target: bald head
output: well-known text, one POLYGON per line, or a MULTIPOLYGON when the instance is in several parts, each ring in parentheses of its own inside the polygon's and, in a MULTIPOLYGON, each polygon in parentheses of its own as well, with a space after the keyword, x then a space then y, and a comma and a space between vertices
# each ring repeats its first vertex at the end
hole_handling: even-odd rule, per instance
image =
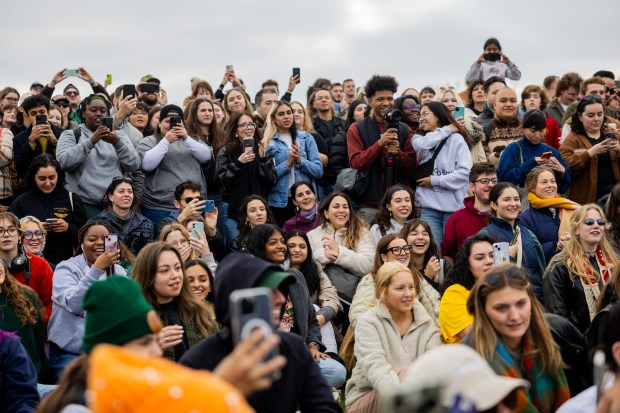
POLYGON ((505 87, 497 91, 495 99, 494 106, 495 115, 499 118, 503 120, 508 120, 512 119, 517 116, 518 112, 518 103, 516 94, 511 88, 505 87))

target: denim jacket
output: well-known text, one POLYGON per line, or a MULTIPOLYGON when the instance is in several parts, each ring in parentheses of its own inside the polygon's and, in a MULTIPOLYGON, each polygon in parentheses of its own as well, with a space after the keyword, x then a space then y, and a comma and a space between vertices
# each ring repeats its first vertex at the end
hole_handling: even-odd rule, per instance
MULTIPOLYGON (((282 208, 287 205, 289 196, 289 176, 290 172, 286 162, 290 152, 286 144, 279 139, 280 134, 276 132, 267 148, 267 156, 273 158, 276 168, 277 179, 268 196, 268 204, 273 207, 282 208)), ((314 180, 320 178, 323 173, 323 168, 316 143, 313 137, 307 132, 297 130, 296 142, 300 149, 301 164, 293 164, 296 182, 306 180, 314 184, 314 180)))

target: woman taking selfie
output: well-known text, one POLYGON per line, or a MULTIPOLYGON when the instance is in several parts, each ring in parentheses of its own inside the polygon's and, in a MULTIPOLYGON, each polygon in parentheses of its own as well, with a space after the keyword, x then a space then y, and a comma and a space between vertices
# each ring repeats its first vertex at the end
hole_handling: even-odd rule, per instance
POLYGON ((264 198, 258 195, 250 195, 244 199, 239 211, 238 217, 240 225, 240 232, 238 237, 234 239, 230 249, 237 251, 245 251, 247 248, 247 236, 253 227, 257 225, 269 223, 274 223, 275 219, 271 209, 264 198))
MULTIPOLYGON (((344 366, 325 353, 326 348, 322 341, 322 336, 320 326, 320 321, 325 322, 325 315, 328 311, 318 315, 313 307, 304 275, 299 270, 290 272, 295 276, 295 281, 288 286, 288 295, 281 321, 277 330, 287 332, 293 332, 299 334, 302 338, 318 364, 322 374, 330 387, 339 388, 345 382, 346 372, 344 366)), ((276 265, 283 266, 286 260, 288 251, 286 242, 281 231, 277 226, 270 224, 265 224, 254 227, 248 236, 248 252, 253 255, 276 265)))
POLYGON ((277 180, 270 192, 267 200, 275 215, 277 223, 281 225, 294 214, 290 190, 294 183, 303 180, 310 182, 315 185, 314 181, 323 175, 323 168, 315 140, 309 133, 297 130, 293 117, 292 108, 288 102, 276 101, 269 113, 262 142, 266 150, 267 156, 272 157, 276 167, 277 180))
POLYGON ((226 132, 226 142, 217 155, 216 170, 224 202, 228 204, 228 216, 225 224, 233 240, 238 234, 245 221, 239 219, 239 210, 246 197, 253 195, 267 197, 275 181, 276 177, 274 164, 267 156, 261 141, 260 134, 250 112, 244 111, 233 115, 227 125, 226 132))
POLYGON ((412 218, 414 214, 413 204, 414 200, 414 193, 410 188, 404 185, 398 184, 388 188, 384 196, 374 222, 375 222, 370 231, 373 237, 373 241, 375 246, 381 238, 387 234, 392 233, 399 233, 402 229, 406 221, 412 218))
POLYGON ((134 192, 134 186, 132 178, 120 177, 114 178, 106 191, 104 202, 106 208, 95 218, 107 222, 119 239, 134 255, 138 253, 141 248, 153 240, 154 236, 154 227, 152 222, 147 218, 135 211, 137 203, 137 198, 134 192))
POLYGON ((610 191, 613 186, 620 182, 620 171, 618 151, 620 151, 620 145, 618 141, 620 130, 613 131, 608 128, 600 96, 588 96, 583 97, 571 119, 571 132, 562 143, 560 150, 561 155, 570 169, 572 177, 572 184, 568 190, 567 197, 581 205, 595 202, 610 191))
POLYGON ((164 353, 164 357, 177 362, 187 350, 204 338, 214 332, 216 328, 205 303, 193 294, 183 268, 183 260, 179 251, 173 246, 165 242, 155 242, 148 245, 138 254, 132 276, 140 285, 142 293, 151 306, 155 308, 164 326, 159 336, 159 343, 164 353))
POLYGON ((570 220, 571 237, 566 244, 562 251, 553 258, 548 267, 544 277, 545 305, 548 312, 555 313, 569 320, 584 334, 598 310, 598 302, 605 285, 609 283, 611 276, 618 264, 618 258, 606 237, 607 222, 601 208, 594 204, 586 204, 575 211, 570 220))
POLYGON ((77 194, 69 192, 65 187, 65 174, 54 157, 48 154, 41 154, 35 158, 28 171, 24 180, 28 191, 15 199, 8 209, 20 218, 29 215, 36 217, 41 221, 46 232, 48 244, 42 255, 51 263, 56 264, 72 256, 76 243, 78 230, 86 221, 86 212, 81 199, 77 194))
POLYGON ((292 201, 295 206, 295 216, 284 222, 283 231, 288 232, 288 231, 297 230, 307 233, 317 227, 319 214, 319 205, 314 188, 310 182, 306 181, 298 181, 291 187, 292 201))
POLYGON ((76 252, 75 256, 58 264, 54 273, 52 298, 53 302, 52 314, 48 326, 48 336, 50 344, 50 354, 49 359, 53 377, 57 380, 67 364, 77 357, 82 352, 82 339, 84 331, 84 318, 79 316, 83 313, 82 304, 87 290, 95 282, 113 275, 125 276, 125 271, 118 263, 120 256, 118 249, 111 247, 105 250, 105 236, 112 233, 106 222, 91 220, 78 231, 78 239, 80 247, 76 252))
POLYGON ((541 303, 544 303, 544 296, 542 286, 542 277, 546 264, 542 247, 534 234, 528 229, 518 225, 519 221, 518 217, 521 206, 521 201, 519 191, 512 183, 500 182, 491 189, 489 194, 490 208, 490 224, 481 230, 496 238, 496 242, 508 243, 508 253, 510 261, 517 264, 517 266, 525 268, 531 282, 534 293, 541 303))
POLYGON ((484 357, 497 374, 509 377, 526 379, 530 384, 529 390, 518 390, 516 412, 554 413, 570 396, 567 380, 562 367, 562 359, 559 347, 554 340, 545 317, 543 308, 534 295, 527 274, 513 264, 507 264, 495 268, 476 283, 467 300, 467 308, 474 319, 471 334, 466 338, 466 343, 484 357))
POLYGON ((357 361, 346 387, 346 406, 349 413, 378 411, 378 398, 399 384, 411 362, 425 352, 442 344, 439 332, 423 307, 415 298, 419 290, 419 284, 410 269, 398 262, 391 262, 382 266, 376 276, 375 296, 377 305, 366 312, 357 322, 356 331, 355 354, 357 361))
MULTIPOLYGON (((365 224, 350 208, 351 202, 350 198, 342 193, 334 192, 326 197, 319 210, 318 227, 307 234, 313 251, 314 258, 321 266, 328 276, 332 276, 329 271, 337 272, 341 270, 360 278, 369 273, 375 250, 370 233, 365 224)), ((339 291, 341 298, 347 293, 349 303, 353 296, 358 281, 354 285, 350 285, 347 291, 339 291)))
POLYGON ((443 231, 448 218, 455 211, 462 207, 463 200, 467 194, 469 172, 472 166, 472 159, 469 153, 471 146, 470 138, 465 130, 453 117, 445 105, 439 102, 430 102, 421 109, 420 126, 422 134, 416 134, 412 139, 412 145, 417 154, 420 165, 426 162, 433 162, 425 168, 420 167, 420 173, 415 177, 416 193, 416 201, 420 206, 420 217, 428 222, 439 246, 443 237, 443 231))
POLYGON ((562 250, 570 238, 569 225, 569 220, 579 205, 568 199, 558 196, 558 185, 553 171, 545 166, 538 166, 531 170, 525 180, 525 189, 528 194, 528 200, 530 207, 519 216, 519 225, 532 231, 541 244, 547 263, 557 252, 562 250), (561 237, 559 234, 560 228, 562 228, 561 237))
POLYGON ((439 309, 439 322, 443 339, 447 343, 459 343, 470 332, 474 317, 467 311, 467 299, 476 281, 484 277, 493 267, 493 239, 487 234, 478 234, 466 239, 456 256, 454 264, 446 276, 443 286, 444 290, 439 309))

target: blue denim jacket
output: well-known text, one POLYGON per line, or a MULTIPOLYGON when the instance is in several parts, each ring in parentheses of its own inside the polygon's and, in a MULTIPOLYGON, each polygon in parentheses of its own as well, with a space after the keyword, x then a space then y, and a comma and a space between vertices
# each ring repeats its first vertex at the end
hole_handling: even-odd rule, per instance
MULTIPOLYGON (((271 157, 274 161, 276 166, 277 180, 268 196, 268 204, 273 207, 282 208, 287 205, 289 196, 289 175, 290 171, 286 163, 290 152, 286 144, 279 139, 280 133, 276 132, 267 148, 267 156, 271 157)), ((323 173, 323 168, 316 143, 313 137, 307 132, 297 130, 296 142, 300 149, 301 164, 293 163, 296 182, 304 180, 314 183, 314 179, 319 179, 323 173)))

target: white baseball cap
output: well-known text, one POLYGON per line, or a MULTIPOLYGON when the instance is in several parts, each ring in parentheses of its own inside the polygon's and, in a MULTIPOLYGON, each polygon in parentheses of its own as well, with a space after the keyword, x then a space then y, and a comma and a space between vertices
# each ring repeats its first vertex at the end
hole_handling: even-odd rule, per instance
POLYGON ((483 357, 471 348, 460 344, 449 344, 428 351, 414 361, 411 365, 400 387, 400 392, 409 392, 427 388, 438 387, 442 389, 441 403, 448 408, 453 407, 458 397, 474 404, 476 410, 481 411, 489 409, 497 405, 514 390, 520 387, 529 388, 529 383, 525 380, 500 376, 495 373, 483 357))

